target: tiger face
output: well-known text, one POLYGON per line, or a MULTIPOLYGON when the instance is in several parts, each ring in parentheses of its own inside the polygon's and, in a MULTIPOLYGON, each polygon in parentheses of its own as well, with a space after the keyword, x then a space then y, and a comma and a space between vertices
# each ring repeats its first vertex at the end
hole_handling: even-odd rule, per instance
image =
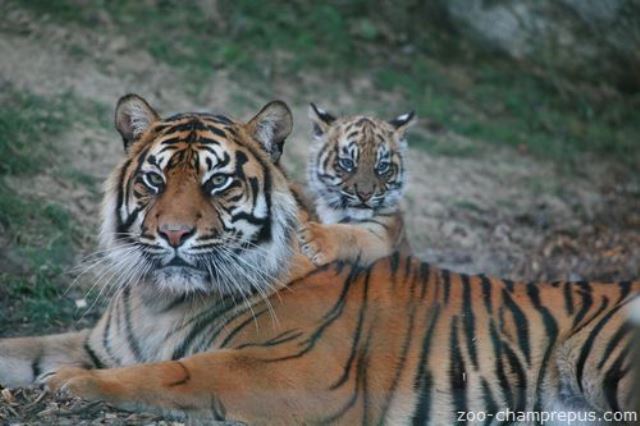
POLYGON ((366 116, 358 116, 337 118, 312 103, 309 114, 313 124, 313 132, 316 143, 312 152, 308 169, 309 174, 308 178, 311 189, 317 195, 318 213, 324 223, 338 222, 346 218, 364 219, 372 217, 381 209, 396 206, 402 196, 406 175, 403 162, 403 157, 406 146, 405 132, 415 116, 413 112, 401 115, 389 122, 366 116))
POLYGON ((199 292, 242 295, 266 291, 286 270, 296 225, 296 206, 285 178, 276 164, 282 151, 282 146, 292 127, 292 118, 289 108, 281 101, 270 102, 248 123, 236 122, 225 116, 199 113, 189 113, 161 119, 145 100, 135 95, 127 95, 118 102, 115 117, 116 126, 123 138, 127 154, 108 182, 106 200, 103 207, 102 243, 106 248, 110 265, 121 286, 131 282, 143 282, 158 290, 185 293, 199 292))

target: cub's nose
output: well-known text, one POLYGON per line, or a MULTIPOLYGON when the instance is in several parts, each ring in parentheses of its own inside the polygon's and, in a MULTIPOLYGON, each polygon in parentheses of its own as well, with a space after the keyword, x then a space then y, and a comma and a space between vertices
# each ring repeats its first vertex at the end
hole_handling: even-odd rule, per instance
POLYGON ((367 191, 358 190, 356 193, 359 199, 363 202, 365 202, 369 200, 373 194, 373 191, 367 191))
POLYGON ((179 224, 164 224, 159 227, 158 232, 161 237, 168 241, 168 242, 172 247, 176 248, 183 244, 189 237, 195 233, 195 227, 187 225, 179 224))

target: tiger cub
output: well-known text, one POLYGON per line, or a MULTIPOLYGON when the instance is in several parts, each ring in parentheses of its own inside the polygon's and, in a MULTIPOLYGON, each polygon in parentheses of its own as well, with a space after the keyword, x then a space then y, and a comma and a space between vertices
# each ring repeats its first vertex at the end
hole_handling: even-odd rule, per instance
POLYGON ((362 115, 337 117, 311 103, 308 115, 312 121, 315 143, 312 150, 308 167, 308 183, 315 200, 315 211, 320 222, 309 221, 303 224, 299 234, 302 251, 318 266, 337 260, 359 261, 365 265, 396 251, 410 252, 410 248, 406 237, 400 202, 402 198, 406 177, 403 161, 403 156, 407 146, 405 135, 407 128, 414 122, 414 112, 407 113, 388 121, 362 115))

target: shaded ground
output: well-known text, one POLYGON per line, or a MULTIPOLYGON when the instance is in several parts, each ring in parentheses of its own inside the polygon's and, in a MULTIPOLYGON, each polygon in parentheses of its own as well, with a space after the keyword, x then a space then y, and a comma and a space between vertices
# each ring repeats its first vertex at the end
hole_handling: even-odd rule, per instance
MULTIPOLYGON (((607 93, 611 107, 586 118, 567 110, 556 109, 528 78, 514 83, 493 82, 474 75, 475 62, 465 66, 429 58, 422 69, 407 67, 402 58, 392 57, 398 64, 370 72, 333 73, 307 57, 312 65, 283 69, 245 71, 252 57, 241 60, 231 52, 221 58, 234 65, 226 68, 210 61, 188 67, 203 52, 189 53, 186 45, 173 45, 176 61, 167 60, 167 52, 154 44, 141 49, 141 36, 109 9, 81 16, 54 9, 48 14, 10 2, 0 2, 0 73, 1 129, 0 206, 0 337, 88 327, 99 315, 101 304, 90 289, 96 278, 72 268, 95 249, 101 183, 123 151, 110 120, 116 99, 131 90, 145 96, 163 113, 197 109, 221 110, 246 119, 270 98, 282 98, 293 106, 296 133, 287 141, 285 161, 296 177, 302 177, 309 144, 306 104, 311 99, 338 112, 368 111, 390 115, 415 106, 422 119, 411 133, 409 163, 411 175, 406 207, 410 238, 416 251, 423 259, 458 271, 483 272, 523 280, 556 279, 626 279, 640 276, 640 185, 637 170, 640 134, 627 118, 627 109, 638 108, 638 98, 626 100, 601 88, 585 88, 587 93, 607 93), (536 96, 537 113, 530 112, 527 96, 536 96), (79 308, 85 301, 91 309, 79 308)), ((19 390, 0 398, 0 422, 15 421, 79 424, 90 419, 96 424, 167 424, 151 416, 136 417, 97 406, 44 397, 36 390, 19 390)), ((299 52, 276 51, 277 60, 289 66, 299 52)), ((576 94, 576 86, 566 82, 563 93, 576 94)), ((242 47, 229 44, 228 49, 243 52, 242 47)))

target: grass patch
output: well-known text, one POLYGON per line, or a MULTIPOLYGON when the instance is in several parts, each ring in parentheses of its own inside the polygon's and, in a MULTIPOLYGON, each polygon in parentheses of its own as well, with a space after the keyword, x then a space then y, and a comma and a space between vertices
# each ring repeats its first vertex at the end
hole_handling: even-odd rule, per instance
POLYGON ((2 93, 3 108, 0 112, 0 154, 3 160, 0 167, 0 228, 3 245, 0 266, 0 324, 27 322, 41 331, 56 323, 68 322, 75 312, 75 307, 70 299, 62 297, 62 291, 66 289, 65 270, 72 264, 78 241, 83 233, 77 228, 69 211, 63 206, 46 199, 25 197, 17 194, 7 183, 5 178, 10 175, 16 178, 45 172, 52 167, 54 159, 64 154, 61 144, 56 143, 56 138, 69 128, 75 116, 77 104, 72 97, 43 98, 10 87, 2 93))

